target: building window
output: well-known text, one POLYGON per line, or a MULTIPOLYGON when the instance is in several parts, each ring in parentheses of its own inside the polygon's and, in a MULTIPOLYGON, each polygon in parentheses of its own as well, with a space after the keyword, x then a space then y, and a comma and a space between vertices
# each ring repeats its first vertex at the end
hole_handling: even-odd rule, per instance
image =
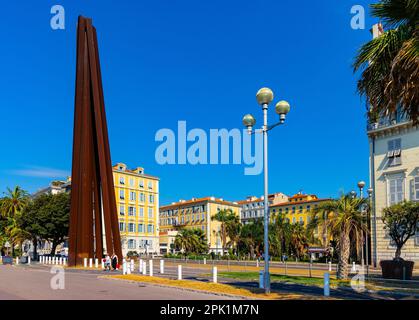
POLYGON ((152 190, 153 189, 153 185, 152 181, 149 181, 148 184, 148 189, 152 190))
POLYGON ((389 205, 392 205, 400 202, 404 200, 404 178, 402 177, 397 177, 393 178, 389 178, 388 181, 388 201, 389 205))
POLYGON ((125 215, 125 206, 121 205, 120 208, 120 215, 125 215))
POLYGON ((136 199, 136 192, 131 191, 130 194, 130 201, 135 201, 136 199))
POLYGON ((132 187, 134 187, 134 180, 135 179, 131 178, 129 180, 129 185, 132 187))
POLYGON ((135 224, 133 223, 129 223, 128 226, 128 232, 135 232, 135 224))
POLYGON ((124 190, 120 190, 119 195, 120 199, 123 200, 125 199, 125 195, 124 190))
POLYGON ((296 207, 294 205, 292 208, 292 213, 295 213, 296 211, 296 207))
POLYGON ((128 211, 129 216, 135 216, 136 214, 136 208, 131 206, 128 207, 129 211, 129 213, 128 211))
POLYGON ((300 217, 299 220, 300 224, 303 225, 304 223, 303 217, 300 217))
POLYGON ((296 223, 296 219, 297 218, 293 217, 292 222, 294 225, 296 223))
POLYGON ((303 206, 300 206, 299 209, 299 213, 302 213, 303 211, 303 206))
POLYGON ((119 179, 119 181, 120 185, 124 185, 125 184, 125 180, 124 177, 121 176, 119 179))
POLYGON ((147 232, 149 233, 153 233, 154 231, 154 225, 150 224, 148 224, 147 227, 147 232))
POLYGON ((416 232, 415 237, 415 245, 418 245, 419 247, 419 223, 418 223, 416 232))
POLYGON ((120 222, 119 224, 119 228, 121 232, 124 232, 125 230, 125 223, 124 222, 120 222))
POLYGON ((413 200, 419 201, 419 176, 414 178, 414 197, 415 199, 413 200))
POLYGON ((133 239, 129 239, 128 242, 128 249, 135 249, 136 247, 136 241, 133 239))
POLYGON ((387 154, 388 162, 388 166, 393 166, 400 165, 401 163, 401 139, 399 138, 397 139, 389 140, 388 143, 388 150, 387 154))
POLYGON ((148 208, 148 218, 151 218, 149 219, 153 218, 153 208, 148 208))
POLYGON ((139 215, 140 217, 144 217, 144 209, 145 208, 141 207, 139 209, 139 215))
POLYGON ((138 231, 139 233, 143 233, 144 231, 144 225, 142 224, 138 224, 138 231))
POLYGON ((150 203, 154 203, 154 195, 149 195, 149 201, 150 203))
POLYGON ((144 181, 142 178, 139 182, 139 186, 140 188, 144 188, 144 181))
POLYGON ((145 197, 144 193, 140 193, 140 202, 144 202, 145 201, 145 197))

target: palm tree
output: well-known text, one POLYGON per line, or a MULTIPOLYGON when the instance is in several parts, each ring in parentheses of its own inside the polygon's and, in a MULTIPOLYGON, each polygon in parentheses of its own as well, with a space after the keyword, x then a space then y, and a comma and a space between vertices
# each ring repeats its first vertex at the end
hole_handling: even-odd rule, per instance
POLYGON ((319 225, 326 226, 328 230, 337 242, 339 253, 338 270, 337 275, 338 279, 347 279, 349 270, 348 266, 351 246, 351 238, 358 252, 362 244, 362 232, 368 232, 366 225, 366 219, 362 212, 368 205, 368 199, 364 198, 356 198, 348 194, 349 195, 342 195, 339 199, 322 202, 313 211, 313 220, 319 225))
POLYGON ((175 238, 175 246, 181 250, 182 250, 186 257, 189 253, 195 253, 199 254, 204 253, 208 251, 208 246, 206 237, 204 232, 200 229, 196 228, 192 229, 188 228, 184 228, 179 231, 175 238))
POLYGON ((288 219, 287 219, 285 214, 279 213, 274 217, 273 222, 270 226, 271 231, 269 233, 269 241, 271 245, 271 249, 274 254, 281 257, 288 253, 287 250, 289 246, 291 226, 288 219))
POLYGON ((419 0, 381 0, 377 3, 370 5, 372 16, 376 17, 384 22, 384 28, 388 29, 380 36, 372 40, 361 47, 355 59, 353 66, 355 71, 362 70, 361 76, 358 82, 358 90, 360 94, 366 97, 370 106, 369 115, 379 115, 388 116, 394 114, 399 105, 402 112, 408 115, 415 123, 419 123, 419 96, 417 86, 419 82, 419 0))
POLYGON ((13 191, 9 188, 7 188, 6 196, 2 199, 1 204, 0 214, 4 217, 11 217, 22 211, 29 201, 29 197, 27 192, 18 186, 16 186, 13 191))
POLYGON ((228 241, 227 246, 232 246, 230 247, 236 246, 237 254, 238 252, 238 243, 240 239, 240 233, 242 225, 241 224, 238 216, 234 215, 234 218, 226 222, 226 229, 227 235, 230 240, 228 241))
POLYGON ((289 240, 290 247, 290 251, 294 252, 295 256, 299 259, 304 255, 308 246, 308 242, 306 230, 305 230, 304 226, 299 223, 295 223, 297 224, 292 224, 290 230, 290 242, 289 240))
POLYGON ((250 256, 251 257, 260 252, 260 248, 263 243, 263 223, 261 219, 253 219, 247 224, 242 226, 240 233, 240 239, 239 243, 246 248, 250 256))
POLYGON ((2 198, 0 204, 0 216, 7 219, 5 230, 5 234, 9 239, 12 244, 12 253, 14 253, 14 249, 16 244, 20 244, 20 249, 22 242, 27 239, 27 234, 23 230, 19 228, 17 221, 18 215, 22 213, 23 209, 25 208, 29 201, 29 196, 27 192, 18 186, 13 189, 7 188, 6 196, 2 198))
POLYGON ((236 216, 232 210, 230 209, 222 209, 224 210, 219 210, 216 214, 211 217, 211 220, 220 222, 220 234, 222 245, 222 249, 223 255, 225 251, 227 246, 227 239, 228 235, 227 230, 227 225, 233 221, 236 221, 236 216))
POLYGON ((19 212, 12 217, 8 217, 8 223, 5 229, 5 233, 8 238, 12 244, 12 250, 14 253, 14 249, 17 244, 18 244, 20 249, 22 249, 22 245, 25 240, 30 239, 31 235, 20 227, 18 221, 18 217, 21 213, 19 212))

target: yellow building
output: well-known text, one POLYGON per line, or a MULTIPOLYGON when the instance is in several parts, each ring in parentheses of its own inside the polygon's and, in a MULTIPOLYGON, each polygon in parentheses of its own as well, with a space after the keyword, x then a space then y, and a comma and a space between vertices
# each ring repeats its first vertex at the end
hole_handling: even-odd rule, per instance
MULTIPOLYGON (((314 195, 309 195, 298 193, 288 198, 288 202, 281 203, 270 207, 270 214, 272 219, 279 214, 285 214, 285 218, 292 224, 298 223, 306 227, 310 221, 312 213, 312 209, 316 208, 319 203, 330 200, 325 198, 321 199, 314 195)), ((328 236, 321 230, 317 228, 314 233, 315 237, 319 238, 325 245, 328 241, 326 240, 331 240, 330 235, 328 236)))
POLYGON ((204 231, 208 241, 209 247, 209 252, 222 253, 222 244, 220 234, 220 230, 221 226, 220 222, 211 219, 219 210, 231 209, 239 218, 241 208, 239 204, 235 202, 226 201, 222 199, 213 197, 198 198, 193 198, 190 200, 184 200, 164 206, 160 207, 160 246, 162 254, 170 251, 170 243, 173 243, 176 232, 180 227, 191 228, 198 228, 204 231))
POLYGON ((158 217, 159 199, 159 178, 145 174, 142 166, 130 171, 124 163, 117 163, 113 168, 113 174, 117 207, 122 246, 122 250, 124 255, 129 251, 135 251, 141 254, 159 253, 159 221, 158 217))

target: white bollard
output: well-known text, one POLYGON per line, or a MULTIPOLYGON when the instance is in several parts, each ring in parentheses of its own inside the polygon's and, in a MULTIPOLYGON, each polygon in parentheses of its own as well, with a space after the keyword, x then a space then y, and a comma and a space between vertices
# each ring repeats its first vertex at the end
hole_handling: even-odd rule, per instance
POLYGON ((204 258, 204 264, 206 264, 206 258, 204 258))
POLYGON ((134 262, 133 258, 131 261, 130 259, 130 264, 131 270, 129 271, 134 272, 135 268, 134 262))
POLYGON ((143 261, 143 275, 146 275, 147 273, 147 265, 146 261, 143 261))
POLYGON ((127 274, 127 264, 125 259, 123 259, 123 275, 127 274))
POLYGON ((84 258, 84 267, 87 268, 87 258, 84 258))
POLYGON ((19 257, 16 257, 16 263, 18 266, 19 262, 19 257))
POLYGON ((127 273, 128 275, 131 274, 131 268, 127 263, 127 273))
POLYGON ((351 271, 354 272, 356 272, 356 267, 355 262, 353 262, 352 269, 351 271))
POLYGON ((52 260, 52 264, 55 265, 56 263, 56 257, 53 257, 52 260))
POLYGON ((98 258, 95 258, 95 267, 97 270, 98 266, 98 258))
POLYGON ((32 264, 31 263, 31 259, 29 255, 28 257, 28 265, 32 264))
POLYGON ((182 265, 178 265, 178 280, 182 280, 182 265))
POLYGON ((141 258, 139 261, 139 272, 141 275, 143 268, 143 261, 141 258))
POLYGON ((104 261, 105 260, 101 259, 101 267, 104 271, 105 268, 104 261))
POLYGON ((259 268, 259 260, 257 260, 256 263, 257 268, 259 268))
POLYGON ((328 262, 329 266, 329 272, 333 271, 332 270, 332 266, 331 261, 328 262))
POLYGON ((164 260, 160 260, 160 274, 164 274, 164 260))
POLYGON ((149 260, 149 275, 152 276, 153 276, 153 260, 149 260))
POLYGON ((216 283, 217 283, 217 268, 215 265, 213 268, 213 282, 216 283))
POLYGON ((39 260, 40 264, 43 264, 43 256, 39 256, 39 260))
POLYGON ((89 268, 92 268, 93 266, 93 259, 91 258, 89 258, 89 268))
POLYGON ((59 262, 60 265, 63 265, 63 262, 64 258, 60 257, 59 262))
POLYGON ((52 258, 50 257, 48 257, 48 264, 52 264, 52 258))

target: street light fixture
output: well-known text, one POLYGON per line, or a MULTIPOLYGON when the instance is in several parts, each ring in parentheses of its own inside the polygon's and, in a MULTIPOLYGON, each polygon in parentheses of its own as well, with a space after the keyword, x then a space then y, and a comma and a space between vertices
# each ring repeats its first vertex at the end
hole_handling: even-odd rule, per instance
POLYGON ((274 125, 268 126, 268 105, 274 100, 274 95, 271 89, 267 88, 262 88, 257 92, 256 97, 258 104, 262 107, 263 115, 263 126, 261 130, 252 130, 256 122, 254 117, 252 115, 248 114, 243 117, 243 124, 247 129, 249 134, 258 133, 263 133, 264 173, 264 263, 264 276, 263 278, 265 293, 270 293, 269 255, 268 231, 269 221, 269 210, 268 187, 268 132, 277 126, 282 124, 285 122, 286 116, 290 111, 290 107, 289 103, 285 101, 281 101, 276 104, 275 109, 276 112, 279 116, 279 122, 275 123, 274 125))

